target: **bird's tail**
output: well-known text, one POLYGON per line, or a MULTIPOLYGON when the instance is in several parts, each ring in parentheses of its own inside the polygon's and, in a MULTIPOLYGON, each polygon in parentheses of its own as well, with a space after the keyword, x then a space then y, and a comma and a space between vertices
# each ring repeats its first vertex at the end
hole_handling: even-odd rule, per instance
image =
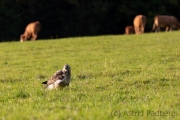
POLYGON ((47 81, 43 81, 45 82, 42 82, 42 84, 47 84, 47 81))

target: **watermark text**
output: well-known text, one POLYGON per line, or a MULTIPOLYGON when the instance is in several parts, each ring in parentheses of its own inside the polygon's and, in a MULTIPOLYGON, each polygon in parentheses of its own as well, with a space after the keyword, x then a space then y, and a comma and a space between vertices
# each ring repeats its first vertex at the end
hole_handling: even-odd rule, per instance
POLYGON ((121 110, 115 110, 111 111, 111 116, 114 117, 119 117, 117 118, 124 116, 153 116, 151 117, 156 116, 160 117, 165 116, 165 117, 168 116, 172 118, 175 118, 176 114, 175 111, 158 110, 145 110, 147 111, 143 110, 128 110, 130 111, 123 110, 125 111, 121 110))

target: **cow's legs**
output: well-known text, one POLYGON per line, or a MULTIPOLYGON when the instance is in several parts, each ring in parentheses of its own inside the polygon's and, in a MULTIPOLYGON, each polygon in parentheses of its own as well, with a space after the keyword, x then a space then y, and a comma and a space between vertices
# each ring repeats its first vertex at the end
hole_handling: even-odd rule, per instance
POLYGON ((157 29, 157 32, 160 32, 160 27, 158 25, 157 29))
POLYGON ((172 31, 173 29, 171 26, 170 27, 169 31, 172 31))
POLYGON ((158 28, 157 26, 155 29, 155 32, 159 32, 160 30, 159 26, 158 28))
POLYGON ((169 29, 169 26, 167 26, 165 31, 167 31, 165 32, 169 31, 170 27, 169 29))
POLYGON ((34 41, 36 40, 37 36, 36 34, 33 34, 31 40, 34 41))
POLYGON ((135 33, 138 34, 139 34, 139 28, 137 27, 135 27, 135 33))
POLYGON ((153 29, 155 31, 153 32, 158 32, 158 26, 154 25, 153 29))
POLYGON ((144 33, 144 26, 141 26, 141 34, 144 33))
POLYGON ((141 34, 141 26, 137 26, 139 27, 135 27, 135 30, 136 34, 141 34))

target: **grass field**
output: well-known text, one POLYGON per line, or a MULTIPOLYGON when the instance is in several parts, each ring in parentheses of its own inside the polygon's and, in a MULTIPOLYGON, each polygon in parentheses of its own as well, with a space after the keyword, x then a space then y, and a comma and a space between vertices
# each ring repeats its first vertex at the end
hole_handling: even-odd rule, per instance
POLYGON ((38 40, 34 42, 29 41, 24 43, 16 42, 4 42, 0 43, 0 115, 0 119, 5 120, 64 120, 108 120, 112 119, 117 120, 121 119, 144 120, 169 120, 171 119, 176 120, 180 119, 180 32, 165 32, 163 33, 157 33, 138 35, 132 35, 128 36, 122 35, 113 35, 90 37, 67 38, 50 40, 38 40), (62 69, 63 65, 67 63, 70 65, 72 70, 72 81, 70 86, 63 89, 48 91, 43 89, 41 82, 49 79, 57 70, 62 69))

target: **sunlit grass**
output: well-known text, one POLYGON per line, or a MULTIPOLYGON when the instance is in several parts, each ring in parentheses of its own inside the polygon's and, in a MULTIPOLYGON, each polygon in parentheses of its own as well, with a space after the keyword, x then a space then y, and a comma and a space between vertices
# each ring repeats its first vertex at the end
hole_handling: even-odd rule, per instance
POLYGON ((155 119, 180 119, 179 115, 180 109, 180 39, 179 41, 180 36, 179 32, 170 32, 168 33, 147 34, 139 35, 132 35, 128 36, 122 35, 115 35, 91 37, 68 38, 51 40, 38 40, 34 42, 29 41, 24 43, 16 42, 8 42, 0 43, 0 53, 1 57, 0 64, 1 69, 0 76, 0 104, 1 110, 0 115, 0 119, 35 119, 39 120, 46 119, 51 119, 55 120, 64 119, 75 119, 79 120, 90 119, 92 120, 97 119, 150 119, 148 120, 155 119), (49 79, 54 72, 63 67, 67 62, 72 68, 72 81, 70 86, 61 90, 45 91, 41 82, 49 79), (151 113, 159 110, 171 113, 172 114, 162 114, 160 115, 151 113))

